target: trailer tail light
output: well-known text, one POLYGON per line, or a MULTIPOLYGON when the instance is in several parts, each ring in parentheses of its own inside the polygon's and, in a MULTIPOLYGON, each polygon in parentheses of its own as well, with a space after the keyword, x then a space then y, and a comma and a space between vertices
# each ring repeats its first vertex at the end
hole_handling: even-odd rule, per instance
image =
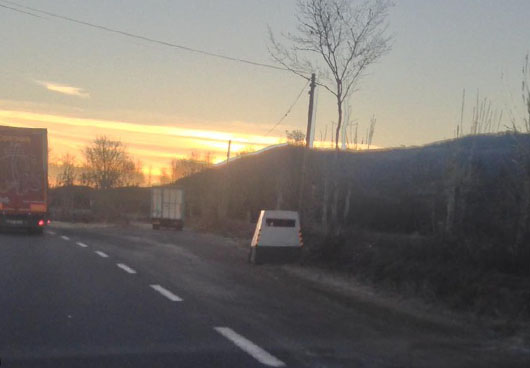
POLYGON ((45 221, 41 219, 41 220, 38 221, 38 225, 39 227, 43 227, 45 225, 45 221))
POLYGON ((300 230, 298 234, 299 236, 300 247, 301 246, 303 246, 303 238, 302 233, 300 230))

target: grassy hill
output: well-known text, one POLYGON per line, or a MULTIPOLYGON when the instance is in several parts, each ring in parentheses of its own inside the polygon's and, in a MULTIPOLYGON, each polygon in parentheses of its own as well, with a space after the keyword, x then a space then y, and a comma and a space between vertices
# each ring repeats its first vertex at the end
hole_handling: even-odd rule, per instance
MULTIPOLYGON (((518 136, 517 142, 512 135, 499 135, 466 137, 458 140, 441 142, 422 147, 358 152, 308 151, 303 197, 304 227, 311 232, 322 232, 326 221, 341 229, 360 228, 385 232, 431 234, 439 233, 447 218, 447 190, 457 185, 458 212, 455 235, 486 236, 502 243, 511 243, 518 212, 518 187, 521 174, 517 165, 518 145, 521 141, 530 147, 529 136, 518 136)), ((298 209, 301 186, 300 180, 303 152, 302 147, 288 146, 268 151, 258 155, 239 159, 227 165, 211 169, 181 180, 178 184, 186 189, 189 210, 193 216, 220 216, 238 220, 256 219, 261 209, 298 209)))
POLYGON ((189 216, 201 219, 210 227, 224 230, 237 228, 233 223, 245 224, 243 234, 250 234, 260 209, 286 209, 302 211, 306 253, 304 261, 347 272, 366 281, 407 294, 418 295, 434 302, 442 301, 448 305, 490 315, 517 319, 529 317, 530 291, 527 287, 530 276, 530 252, 528 232, 523 232, 523 247, 513 248, 520 225, 525 179, 528 175, 530 139, 528 135, 499 134, 501 135, 471 136, 419 147, 357 152, 341 152, 312 150, 307 153, 307 169, 303 187, 300 181, 304 148, 292 146, 278 148, 199 173, 178 182, 186 191, 189 216), (299 203, 301 190, 303 200, 301 209, 299 203))

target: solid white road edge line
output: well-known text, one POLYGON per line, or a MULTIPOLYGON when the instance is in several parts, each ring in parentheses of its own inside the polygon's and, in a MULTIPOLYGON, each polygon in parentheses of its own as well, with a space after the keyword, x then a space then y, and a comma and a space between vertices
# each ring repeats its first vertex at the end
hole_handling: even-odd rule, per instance
POLYGON ((88 247, 88 245, 81 242, 77 242, 75 243, 81 247, 85 247, 83 248, 88 247))
POLYGON ((67 236, 63 235, 60 237, 64 240, 68 240, 67 241, 71 239, 67 236))
POLYGON ((150 285, 150 287, 157 291, 162 295, 174 302, 180 302, 184 300, 175 294, 159 285, 153 284, 154 285, 150 285))
POLYGON ((215 330, 226 338, 233 342, 237 346, 244 351, 250 355, 261 363, 268 366, 275 367, 282 367, 286 366, 286 364, 244 337, 238 334, 230 328, 226 327, 214 327, 215 330))
POLYGON ((118 263, 115 265, 128 273, 133 274, 137 273, 136 272, 135 270, 126 265, 121 263, 118 263))
POLYGON ((95 251, 95 253, 104 258, 108 258, 109 257, 106 253, 99 251, 95 251))

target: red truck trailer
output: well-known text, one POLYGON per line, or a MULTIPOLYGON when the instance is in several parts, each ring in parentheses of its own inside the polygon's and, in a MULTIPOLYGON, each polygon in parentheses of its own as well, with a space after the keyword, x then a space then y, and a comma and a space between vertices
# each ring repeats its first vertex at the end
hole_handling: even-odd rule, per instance
POLYGON ((47 198, 48 180, 47 176, 48 164, 47 129, 24 128, 0 126, 0 228, 25 228, 30 232, 41 233, 48 222, 47 209, 47 198))

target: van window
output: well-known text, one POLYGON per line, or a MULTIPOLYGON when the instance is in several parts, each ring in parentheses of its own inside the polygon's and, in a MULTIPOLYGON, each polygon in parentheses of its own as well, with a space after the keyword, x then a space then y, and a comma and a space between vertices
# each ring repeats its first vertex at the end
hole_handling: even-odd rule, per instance
POLYGON ((266 221, 266 225, 272 227, 295 227, 296 220, 292 219, 283 219, 267 218, 266 221))

